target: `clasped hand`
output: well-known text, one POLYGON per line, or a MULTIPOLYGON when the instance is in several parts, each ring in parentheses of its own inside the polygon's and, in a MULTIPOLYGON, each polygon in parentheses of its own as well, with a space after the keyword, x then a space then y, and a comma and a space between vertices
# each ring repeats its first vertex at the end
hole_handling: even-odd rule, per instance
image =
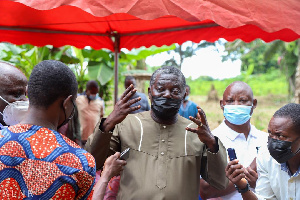
POLYGON ((230 161, 225 169, 226 175, 229 180, 240 188, 245 188, 247 184, 247 182, 249 183, 250 187, 255 188, 257 179, 258 179, 258 176, 257 172, 250 167, 244 168, 243 165, 239 164, 237 158, 236 160, 230 161))

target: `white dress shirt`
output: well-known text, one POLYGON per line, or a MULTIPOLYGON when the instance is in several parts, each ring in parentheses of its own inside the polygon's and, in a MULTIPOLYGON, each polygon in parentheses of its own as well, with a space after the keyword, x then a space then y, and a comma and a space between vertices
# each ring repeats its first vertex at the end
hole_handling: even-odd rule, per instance
POLYGON ((257 162, 258 178, 256 186, 256 194, 259 200, 266 200, 264 199, 273 200, 277 199, 280 200, 300 200, 300 166, 296 173, 292 175, 289 170, 286 164, 280 164, 270 156, 269 152, 267 148, 263 148, 257 158, 257 162))
MULTIPOLYGON (((236 153, 237 158, 241 164, 245 167, 247 167, 251 164, 254 159, 258 154, 258 150, 263 146, 267 147, 267 142, 268 134, 255 128, 255 126, 251 125, 250 132, 246 140, 244 133, 239 133, 233 130, 226 125, 224 120, 217 128, 211 132, 220 139, 226 149, 230 148, 234 148, 236 153)), ((232 193, 221 197, 225 200, 242 200, 242 196, 236 191, 232 193)))

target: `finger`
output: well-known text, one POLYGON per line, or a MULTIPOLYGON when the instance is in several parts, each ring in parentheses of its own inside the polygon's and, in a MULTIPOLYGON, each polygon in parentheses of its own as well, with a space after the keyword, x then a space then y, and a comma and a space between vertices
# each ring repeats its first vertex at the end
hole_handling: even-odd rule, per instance
POLYGON ((133 89, 127 93, 125 97, 121 100, 123 103, 128 101, 136 92, 137 91, 135 88, 133 89))
POLYGON ((241 173, 240 174, 232 178, 233 182, 236 183, 240 181, 241 179, 245 178, 245 175, 241 173))
POLYGON ((141 108, 141 107, 139 104, 138 106, 130 107, 126 110, 128 114, 129 113, 130 113, 141 108))
POLYGON ((189 116, 189 119, 199 126, 202 126, 202 124, 200 120, 191 116, 189 116))
POLYGON ((119 158, 120 156, 120 152, 117 152, 113 155, 109 157, 113 157, 115 160, 119 158))
POLYGON ((198 134, 198 129, 187 127, 186 126, 186 130, 194 133, 198 134))
POLYGON ((135 103, 141 100, 141 97, 140 97, 133 99, 129 101, 125 104, 127 108, 128 107, 129 107, 135 103))
POLYGON ((115 165, 116 164, 119 166, 124 166, 128 163, 126 161, 118 159, 118 160, 115 161, 115 165))
POLYGON ((234 160, 229 162, 225 169, 225 171, 227 171, 231 168, 233 168, 230 166, 238 164, 238 161, 240 161, 236 159, 234 160))
POLYGON ((201 109, 198 105, 198 112, 200 116, 200 120, 202 124, 207 125, 208 124, 207 121, 205 113, 204 113, 203 109, 201 109))
POLYGON ((232 177, 236 178, 237 177, 242 176, 244 179, 245 175, 245 172, 243 168, 241 169, 235 169, 232 174, 232 177))
POLYGON ((248 166, 247 171, 251 176, 256 178, 257 177, 258 177, 257 171, 256 173, 250 166, 249 168, 248 166))
POLYGON ((120 99, 121 101, 133 88, 134 90, 134 87, 132 83, 124 92, 121 96, 120 99))

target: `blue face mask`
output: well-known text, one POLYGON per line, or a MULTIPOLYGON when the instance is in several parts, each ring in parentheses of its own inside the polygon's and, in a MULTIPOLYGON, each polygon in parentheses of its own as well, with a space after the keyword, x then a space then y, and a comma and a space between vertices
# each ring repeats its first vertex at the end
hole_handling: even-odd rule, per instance
POLYGON ((89 99, 91 100, 95 100, 97 97, 96 93, 95 95, 89 95, 89 99))
POLYGON ((185 96, 185 97, 184 101, 188 101, 189 100, 189 96, 185 96))
POLYGON ((224 112, 223 112, 226 119, 228 121, 232 124, 239 125, 245 124, 251 117, 250 113, 252 108, 252 106, 236 105, 225 105, 224 108, 224 112))

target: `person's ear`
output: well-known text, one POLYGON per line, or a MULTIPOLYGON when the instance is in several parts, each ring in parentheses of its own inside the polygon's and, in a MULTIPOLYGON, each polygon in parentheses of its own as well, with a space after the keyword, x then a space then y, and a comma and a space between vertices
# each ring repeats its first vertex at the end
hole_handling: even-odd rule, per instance
POLYGON ((150 86, 148 88, 148 96, 151 102, 152 102, 152 98, 150 86))
POLYGON ((63 101, 63 106, 65 110, 67 110, 67 106, 71 104, 70 103, 72 104, 72 97, 74 96, 70 95, 63 101))
POLYGON ((255 109, 257 105, 257 99, 254 99, 253 102, 253 109, 255 109))
POLYGON ((223 100, 220 100, 220 107, 224 112, 224 107, 223 100))

